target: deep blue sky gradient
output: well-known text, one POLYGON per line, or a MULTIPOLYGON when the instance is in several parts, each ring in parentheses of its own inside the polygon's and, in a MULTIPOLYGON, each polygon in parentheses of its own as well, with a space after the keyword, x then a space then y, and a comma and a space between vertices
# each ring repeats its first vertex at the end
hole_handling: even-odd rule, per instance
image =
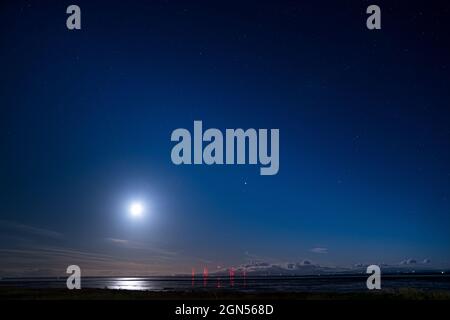
MULTIPOLYGON (((450 84, 449 7, 445 2, 377 1, 382 10, 382 31, 368 31, 365 26, 367 1, 198 2, 174 1, 76 1, 82 11, 82 31, 67 31, 65 24, 66 1, 8 1, 0 5, 0 142, 0 220, 7 226, 0 249, 25 249, 30 244, 17 234, 18 225, 60 232, 58 239, 38 239, 42 245, 118 255, 129 262, 153 256, 151 252, 119 252, 104 239, 121 239, 174 252, 175 259, 161 262, 154 272, 190 271, 191 266, 237 265, 253 258, 272 261, 295 261, 305 259, 325 265, 349 266, 358 263, 398 263, 404 259, 431 259, 435 265, 450 265, 450 84), (259 166, 174 166, 170 158, 172 130, 182 127, 193 130, 193 120, 202 120, 205 128, 280 128, 280 170, 277 176, 259 176, 259 166), (141 197, 151 204, 152 215, 140 224, 129 220, 123 206, 134 197, 141 197), (315 254, 313 248, 326 248, 327 253, 315 254)), ((16 270, 28 270, 30 266, 18 258, 16 270)), ((0 265, 0 270, 14 270, 14 258, 7 267, 0 265)))

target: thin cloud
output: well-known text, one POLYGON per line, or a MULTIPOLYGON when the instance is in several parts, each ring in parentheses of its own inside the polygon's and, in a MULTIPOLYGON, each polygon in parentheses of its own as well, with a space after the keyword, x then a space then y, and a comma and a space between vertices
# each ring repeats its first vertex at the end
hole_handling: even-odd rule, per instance
POLYGON ((328 248, 320 247, 314 247, 316 248, 312 248, 310 251, 314 253, 321 254, 327 254, 328 252, 328 248))
POLYGON ((17 232, 29 234, 37 236, 58 239, 63 237, 63 234, 52 230, 37 227, 29 225, 19 223, 11 221, 1 220, 0 221, 0 228, 11 232, 17 233, 17 232))
POLYGON ((106 241, 113 244, 118 246, 121 247, 129 249, 135 249, 149 251, 160 254, 164 255, 171 256, 177 255, 177 252, 167 250, 157 247, 154 245, 150 243, 141 242, 124 239, 112 238, 105 238, 106 241))
POLYGON ((416 261, 418 260, 414 259, 410 258, 412 259, 407 259, 400 262, 401 265, 410 265, 415 264, 418 262, 416 261))
POLYGON ((0 249, 0 269, 2 272, 2 276, 30 276, 34 275, 65 276, 67 266, 72 264, 79 265, 82 270, 83 274, 90 276, 103 275, 115 275, 119 276, 132 275, 147 275, 166 274, 176 271, 168 268, 167 261, 159 256, 153 255, 132 259, 117 253, 113 254, 104 254, 96 252, 91 252, 68 248, 41 246, 35 246, 35 247, 19 249, 0 249))

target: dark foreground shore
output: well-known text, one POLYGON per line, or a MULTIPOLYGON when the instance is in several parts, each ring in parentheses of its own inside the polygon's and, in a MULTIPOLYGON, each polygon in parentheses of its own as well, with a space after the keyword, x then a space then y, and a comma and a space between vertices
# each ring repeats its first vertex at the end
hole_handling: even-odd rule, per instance
POLYGON ((227 291, 192 292, 188 291, 184 292, 170 291, 165 292, 97 289, 68 290, 66 289, 33 289, 10 287, 0 287, 0 300, 369 300, 450 300, 450 292, 444 291, 422 291, 414 289, 384 290, 377 292, 343 293, 303 293, 299 292, 265 293, 246 293, 227 291))

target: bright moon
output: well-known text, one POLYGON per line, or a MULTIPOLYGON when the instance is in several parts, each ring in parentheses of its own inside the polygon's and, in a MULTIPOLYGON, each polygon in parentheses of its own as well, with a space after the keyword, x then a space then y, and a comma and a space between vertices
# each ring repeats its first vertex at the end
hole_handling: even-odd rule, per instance
POLYGON ((134 202, 130 204, 129 209, 130 214, 134 217, 138 217, 142 216, 142 215, 144 211, 144 206, 142 203, 138 202, 134 202))

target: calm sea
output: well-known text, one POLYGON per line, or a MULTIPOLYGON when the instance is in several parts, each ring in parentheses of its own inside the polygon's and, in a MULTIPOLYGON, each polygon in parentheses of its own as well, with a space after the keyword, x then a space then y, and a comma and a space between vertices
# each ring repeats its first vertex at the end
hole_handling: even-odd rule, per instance
MULTIPOLYGON (((331 276, 310 276, 288 277, 250 277, 246 278, 212 277, 205 279, 198 277, 193 278, 189 277, 84 277, 81 281, 82 288, 92 288, 134 290, 167 291, 218 290, 231 290, 247 292, 358 292, 367 290, 366 285, 367 275, 333 275, 331 276)), ((382 275, 382 289, 413 288, 423 290, 429 290, 450 291, 450 275, 446 274, 410 275, 382 275)), ((0 286, 35 288, 66 288, 66 278, 7 278, 0 280, 0 286)))

